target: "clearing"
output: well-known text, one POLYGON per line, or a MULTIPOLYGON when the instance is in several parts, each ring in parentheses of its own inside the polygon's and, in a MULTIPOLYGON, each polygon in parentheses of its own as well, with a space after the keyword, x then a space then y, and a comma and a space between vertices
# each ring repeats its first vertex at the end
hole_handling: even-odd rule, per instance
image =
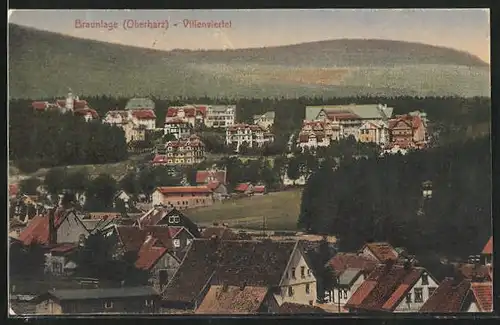
POLYGON ((265 219, 265 228, 275 230, 297 230, 297 222, 300 211, 301 197, 302 190, 297 189, 279 192, 275 192, 260 196, 254 196, 220 202, 208 207, 198 208, 186 211, 189 218, 201 226, 210 226, 215 222, 224 223, 233 228, 256 229, 262 229, 265 219))

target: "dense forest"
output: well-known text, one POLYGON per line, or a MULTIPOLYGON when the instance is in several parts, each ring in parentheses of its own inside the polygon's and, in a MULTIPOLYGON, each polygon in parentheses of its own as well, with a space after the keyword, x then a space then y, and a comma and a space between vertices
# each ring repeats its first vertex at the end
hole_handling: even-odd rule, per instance
POLYGON ((485 137, 463 142, 439 147, 423 151, 412 152, 404 156, 400 155, 354 159, 349 156, 344 156, 336 167, 326 162, 313 173, 307 183, 303 193, 299 226, 313 233, 326 233, 338 235, 339 247, 344 251, 356 250, 369 240, 388 241, 394 245, 406 247, 411 253, 423 255, 437 253, 450 257, 466 257, 470 254, 477 254, 491 234, 491 167, 490 138, 485 137), (423 183, 429 181, 432 185, 432 198, 423 198, 423 183))
MULTIPOLYGON (((425 111, 433 125, 433 130, 439 133, 441 140, 452 142, 489 133, 491 99, 480 97, 466 99, 455 97, 396 97, 392 98, 378 97, 329 98, 313 97, 303 97, 295 99, 279 98, 267 98, 259 99, 243 98, 235 101, 225 98, 178 98, 174 100, 163 100, 152 98, 156 105, 157 126, 161 128, 164 123, 167 107, 185 104, 237 104, 236 121, 252 123, 254 115, 272 110, 276 112, 275 123, 272 130, 276 138, 273 147, 273 153, 278 148, 284 148, 291 134, 299 129, 305 114, 305 106, 310 105, 339 105, 353 103, 361 104, 374 103, 383 103, 394 108, 394 114, 402 114, 415 110, 425 111)), ((31 108, 31 100, 14 100, 9 102, 9 147, 10 159, 20 166, 29 168, 29 165, 50 166, 115 162, 126 158, 126 144, 121 130, 96 123, 85 123, 82 119, 56 114, 37 114, 31 108)), ((124 108, 128 98, 114 98, 101 96, 84 98, 102 117, 110 110, 124 108)), ((54 101, 54 98, 36 100, 54 101)))

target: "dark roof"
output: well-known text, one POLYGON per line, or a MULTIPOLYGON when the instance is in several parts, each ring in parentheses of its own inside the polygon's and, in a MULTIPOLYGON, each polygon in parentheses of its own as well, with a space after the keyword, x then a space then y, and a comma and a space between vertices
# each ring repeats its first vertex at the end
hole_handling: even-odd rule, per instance
POLYGON ((471 285, 470 280, 464 279, 458 281, 452 278, 447 278, 443 280, 439 286, 424 304, 421 308, 419 312, 432 313, 452 313, 461 312, 465 300, 469 291, 471 285))
POLYGON ((488 266, 480 264, 458 264, 456 266, 458 270, 462 275, 464 278, 472 280, 491 281, 492 281, 492 279, 490 269, 488 266))
POLYGON ((180 301, 190 303, 200 298, 200 293, 210 284, 217 284, 259 286, 278 286, 293 252, 298 243, 289 240, 288 242, 243 240, 227 240, 223 241, 210 239, 195 239, 191 245, 182 263, 163 293, 163 299, 169 301, 180 301))
POLYGON ((411 266, 407 267, 393 262, 389 262, 378 266, 376 268, 353 294, 345 306, 349 309, 359 309, 375 311, 393 311, 420 277, 425 270, 423 268, 411 266))
POLYGON ((398 252, 389 243, 385 242, 375 242, 371 243, 367 243, 363 248, 368 248, 376 258, 379 262, 384 262, 390 259, 391 260, 396 260, 398 257, 398 252))
POLYGON ((326 313, 326 311, 319 307, 315 306, 299 304, 284 302, 278 309, 278 313, 281 314, 299 314, 326 313))
POLYGON ((337 276, 344 272, 347 268, 353 268, 360 269, 368 273, 374 270, 377 264, 377 262, 364 256, 352 253, 337 253, 333 258, 329 260, 328 264, 334 271, 337 276))
POLYGON ((48 294, 60 300, 73 300, 96 299, 114 298, 131 297, 137 297, 154 296, 159 294, 153 287, 141 286, 143 287, 132 287, 110 288, 86 289, 64 290, 52 290, 48 292, 48 294))

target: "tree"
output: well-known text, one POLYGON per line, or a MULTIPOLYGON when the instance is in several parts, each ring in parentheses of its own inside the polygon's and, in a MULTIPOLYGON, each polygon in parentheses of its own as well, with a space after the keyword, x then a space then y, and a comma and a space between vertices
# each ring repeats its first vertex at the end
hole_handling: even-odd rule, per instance
POLYGON ((117 190, 117 184, 116 180, 107 174, 99 174, 94 180, 90 182, 87 194, 88 198, 87 199, 91 208, 93 204, 94 209, 99 208, 106 210, 111 210, 113 206, 114 197, 117 190))
POLYGON ((65 180, 67 177, 67 169, 58 167, 57 168, 53 168, 49 170, 45 176, 44 185, 48 192, 52 195, 57 195, 61 193, 65 188, 65 180))
POLYGON ((63 180, 64 188, 74 192, 85 192, 89 184, 89 174, 87 169, 80 169, 75 171, 69 172, 66 174, 66 178, 63 180))
POLYGON ((242 155, 244 155, 248 154, 249 148, 249 143, 247 141, 243 141, 240 145, 238 149, 238 153, 242 155))
POLYGON ((133 171, 129 171, 119 182, 119 188, 120 188, 130 195, 135 196, 137 196, 141 191, 141 187, 139 182, 137 173, 133 171))
POLYGON ((287 175, 289 179, 293 180, 297 180, 301 175, 301 164, 300 159, 296 156, 294 156, 290 159, 289 159, 287 171, 287 175))
POLYGON ((20 181, 20 189, 21 193, 24 193, 28 195, 36 195, 38 187, 42 184, 41 180, 35 177, 31 177, 31 178, 24 179, 20 181))

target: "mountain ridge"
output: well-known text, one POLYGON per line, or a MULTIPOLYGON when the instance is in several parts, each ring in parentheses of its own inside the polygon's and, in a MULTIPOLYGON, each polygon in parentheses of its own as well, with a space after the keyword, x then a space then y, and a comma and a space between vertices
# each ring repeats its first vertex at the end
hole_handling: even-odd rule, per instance
POLYGON ((387 40, 339 39, 259 48, 216 50, 188 50, 176 49, 169 51, 117 44, 79 38, 9 23, 9 78, 12 97, 39 97, 59 95, 68 89, 63 80, 72 79, 72 88, 81 90, 81 94, 95 95, 99 94, 132 96, 139 95, 199 96, 291 96, 310 95, 339 96, 381 94, 421 95, 425 96, 438 94, 472 96, 489 94, 489 64, 469 53, 453 49, 420 43, 387 40), (35 80, 44 80, 43 86, 35 80))

